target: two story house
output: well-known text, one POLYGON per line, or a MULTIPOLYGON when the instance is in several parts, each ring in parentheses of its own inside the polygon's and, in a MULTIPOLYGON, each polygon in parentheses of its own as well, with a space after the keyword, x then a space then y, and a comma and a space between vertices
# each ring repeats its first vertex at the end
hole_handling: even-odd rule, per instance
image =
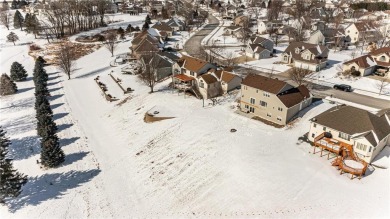
POLYGON ((273 50, 274 44, 271 40, 258 36, 252 36, 249 40, 247 47, 245 51, 247 56, 258 59, 269 58, 273 54, 273 50))
POLYGON ((328 48, 322 45, 319 45, 301 42, 291 42, 281 56, 282 60, 281 61, 288 64, 292 64, 296 67, 301 68, 308 69, 312 71, 318 71, 326 67, 329 50, 328 48))
POLYGON ((233 90, 239 87, 243 79, 237 75, 227 71, 220 69, 218 70, 212 70, 207 73, 200 76, 197 80, 199 90, 202 95, 204 99, 207 99, 220 96, 225 94, 232 90, 233 90))
POLYGON ((360 76, 366 76, 371 74, 377 71, 390 78, 389 69, 390 71, 390 47, 384 47, 371 51, 369 54, 361 56, 343 63, 343 71, 360 72, 360 76))
POLYGON ((360 41, 366 41, 370 42, 371 41, 375 41, 379 35, 378 29, 372 23, 368 22, 355 22, 357 23, 352 23, 348 25, 345 29, 345 34, 349 43, 352 44, 356 43, 360 41))
POLYGON ((286 125, 298 112, 311 104, 312 100, 312 96, 307 88, 303 85, 295 87, 283 81, 259 75, 250 74, 242 81, 241 88, 241 96, 240 105, 241 111, 253 114, 253 115, 279 125, 286 125))
POLYGON ((334 141, 332 142, 340 142, 352 146, 354 153, 361 159, 370 164, 385 146, 390 144, 390 113, 384 113, 376 115, 364 110, 350 106, 341 105, 332 108, 318 115, 311 119, 310 129, 308 136, 309 141, 314 142, 317 136, 319 136, 324 133, 334 141))

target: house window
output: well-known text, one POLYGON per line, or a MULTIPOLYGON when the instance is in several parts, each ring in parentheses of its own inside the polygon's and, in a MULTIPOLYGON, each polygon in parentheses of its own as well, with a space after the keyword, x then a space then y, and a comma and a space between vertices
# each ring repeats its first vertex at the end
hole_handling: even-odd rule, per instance
POLYGON ((359 142, 357 142, 356 147, 358 149, 364 151, 366 151, 367 145, 363 144, 359 142))
POLYGON ((204 82, 202 81, 200 81, 199 87, 204 88, 204 82))
POLYGON ((251 113, 254 113, 255 109, 254 107, 250 107, 249 110, 251 113))
POLYGON ((312 138, 315 138, 315 133, 312 133, 311 137, 312 135, 312 138))
POLYGON ((272 117, 272 114, 271 113, 267 113, 268 118, 269 117, 272 117))
POLYGON ((345 133, 339 132, 339 138, 341 138, 349 141, 350 139, 350 135, 349 135, 345 133))
POLYGON ((372 149, 372 148, 370 145, 369 150, 370 153, 372 149))
POLYGON ((306 58, 308 60, 310 60, 310 55, 307 55, 306 58))
POLYGON ((190 74, 192 76, 194 76, 194 72, 191 71, 190 74))
POLYGON ((385 56, 381 56, 380 59, 380 61, 384 61, 382 62, 386 61, 386 60, 385 56))
POLYGON ((247 105, 245 105, 245 108, 248 109, 250 107, 247 105))
POLYGON ((278 107, 278 111, 283 111, 283 108, 282 107, 278 107))
POLYGON ((267 107, 267 102, 263 101, 260 101, 260 105, 264 107, 267 107))
POLYGON ((266 92, 263 92, 263 96, 268 97, 270 97, 270 93, 266 92))
POLYGON ((296 48, 295 51, 296 54, 299 54, 300 51, 299 48, 296 48))
POLYGON ((323 127, 323 131, 326 131, 326 127, 323 127))
POLYGON ((250 102, 251 104, 255 104, 255 99, 254 98, 250 98, 250 102))
POLYGON ((350 33, 350 30, 348 30, 347 33, 350 33))
POLYGON ((256 90, 256 93, 258 93, 258 90, 256 90))
POLYGON ((277 118, 278 121, 282 121, 282 119, 279 115, 277 118))
POLYGON ((317 124, 315 122, 314 124, 313 122, 313 126, 315 129, 317 124))
POLYGON ((284 56, 283 59, 284 61, 288 61, 288 57, 286 56, 284 56))

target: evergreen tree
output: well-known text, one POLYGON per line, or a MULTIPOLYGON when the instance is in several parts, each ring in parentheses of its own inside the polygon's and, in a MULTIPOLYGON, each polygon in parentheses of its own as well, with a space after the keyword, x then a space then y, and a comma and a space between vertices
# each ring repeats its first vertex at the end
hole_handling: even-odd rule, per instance
POLYGON ((17 9, 18 7, 18 2, 17 4, 16 0, 13 0, 11 4, 11 9, 17 9))
POLYGON ((46 96, 41 95, 37 96, 36 95, 36 99, 35 106, 37 118, 40 115, 48 115, 52 116, 53 114, 52 110, 51 110, 49 101, 48 101, 46 96))
POLYGON ((11 143, 9 139, 5 136, 5 132, 0 126, 0 183, 0 203, 5 203, 5 199, 8 198, 16 197, 20 194, 22 190, 22 186, 27 182, 27 177, 24 175, 16 171, 13 167, 12 160, 7 157, 8 152, 8 148, 11 143))
POLYGON ((30 32, 34 34, 36 40, 37 37, 38 32, 39 34, 40 25, 39 21, 35 14, 33 14, 30 18, 29 24, 30 32))
POLYGON ((24 81, 26 79, 28 75, 26 71, 23 66, 19 63, 17 62, 13 62, 11 66, 10 72, 11 78, 14 81, 24 81))
POLYGON ((142 27, 143 30, 145 30, 149 29, 149 25, 148 22, 145 22, 143 26, 142 27))
POLYGON ((28 13, 27 12, 24 19, 24 23, 25 29, 29 34, 31 31, 30 32, 31 28, 30 28, 32 16, 28 13))
POLYGON ((57 135, 54 134, 42 139, 41 146, 41 163, 46 167, 52 168, 57 166, 61 164, 65 159, 65 155, 59 144, 59 140, 57 136, 57 135))
POLYGON ((149 24, 152 24, 151 19, 149 15, 150 14, 148 14, 145 19, 145 22, 149 24))
POLYGON ((37 122, 37 134, 42 137, 42 139, 48 138, 50 136, 55 135, 57 130, 57 126, 52 117, 53 112, 50 110, 47 109, 48 106, 50 109, 50 105, 41 104, 37 110, 37 116, 36 116, 38 121, 37 122), (41 114, 38 115, 38 112, 39 113, 41 114))
POLYGON ((37 83, 41 83, 46 85, 48 80, 48 76, 45 69, 44 70, 44 66, 46 62, 40 55, 36 60, 33 72, 33 80, 36 86, 37 86, 37 83))
POLYGON ((0 95, 2 96, 14 94, 17 92, 17 88, 16 84, 12 81, 8 75, 4 73, 4 74, 1 75, 0 80, 0 95))
POLYGON ((40 79, 38 79, 36 84, 35 85, 35 95, 36 97, 41 96, 50 96, 49 90, 48 90, 47 86, 47 82, 40 79))
POLYGON ((14 27, 15 29, 20 28, 20 30, 22 30, 24 23, 24 19, 22 14, 17 10, 16 11, 14 15, 14 27))
POLYGON ((131 24, 129 24, 126 29, 126 32, 131 33, 133 30, 133 28, 131 24))

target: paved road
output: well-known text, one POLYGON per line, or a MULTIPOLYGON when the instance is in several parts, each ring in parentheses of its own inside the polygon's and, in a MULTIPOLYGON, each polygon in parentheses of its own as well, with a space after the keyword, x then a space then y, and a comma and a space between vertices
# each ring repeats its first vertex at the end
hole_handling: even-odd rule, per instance
MULTIPOLYGON (((344 91, 335 90, 331 87, 320 85, 313 83, 311 86, 311 90, 313 94, 319 97, 324 97, 332 95, 333 97, 338 98, 343 100, 360 104, 375 108, 380 109, 390 108, 390 101, 376 98, 352 92, 353 93, 342 92, 344 91)), ((184 45, 184 49, 189 55, 201 58, 200 55, 205 53, 202 53, 203 48, 201 45, 202 40, 214 30, 219 25, 219 21, 214 16, 209 13, 208 19, 210 23, 190 38, 184 45)), ((238 66, 234 71, 244 77, 249 72, 262 75, 269 76, 269 74, 264 72, 249 68, 238 66)), ((294 84, 286 75, 279 75, 273 75, 281 80, 294 84)), ((218 59, 214 60, 218 62, 218 59)))
POLYGON ((195 34, 186 42, 184 46, 184 50, 190 55, 193 56, 198 57, 202 54, 202 48, 201 43, 204 38, 211 33, 214 29, 218 27, 219 23, 218 19, 217 19, 209 13, 208 18, 209 23, 201 30, 199 31, 195 34))

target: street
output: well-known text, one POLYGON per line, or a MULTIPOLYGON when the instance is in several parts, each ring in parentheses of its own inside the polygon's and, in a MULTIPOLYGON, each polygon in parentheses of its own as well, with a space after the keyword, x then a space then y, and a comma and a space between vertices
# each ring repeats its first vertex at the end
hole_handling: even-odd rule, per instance
MULTIPOLYGON (((390 108, 390 101, 356 93, 352 92, 349 93, 344 91, 336 90, 329 86, 320 85, 313 82, 309 82, 309 88, 311 88, 311 91, 315 96, 323 98, 327 96, 332 96, 336 98, 355 103, 367 106, 378 109, 383 109, 390 108)), ((208 35, 216 28, 219 26, 219 22, 217 18, 212 15, 210 12, 208 16, 209 23, 201 30, 194 35, 186 42, 184 46, 184 50, 190 55, 196 57, 200 57, 201 54, 203 54, 203 47, 201 44, 202 40, 208 35)), ((255 69, 240 66, 236 66, 235 73, 239 74, 240 76, 245 77, 249 73, 257 74, 265 76, 270 76, 269 72, 260 71, 255 69)), ((282 73, 280 74, 273 74, 272 77, 296 85, 286 74, 282 73)))

